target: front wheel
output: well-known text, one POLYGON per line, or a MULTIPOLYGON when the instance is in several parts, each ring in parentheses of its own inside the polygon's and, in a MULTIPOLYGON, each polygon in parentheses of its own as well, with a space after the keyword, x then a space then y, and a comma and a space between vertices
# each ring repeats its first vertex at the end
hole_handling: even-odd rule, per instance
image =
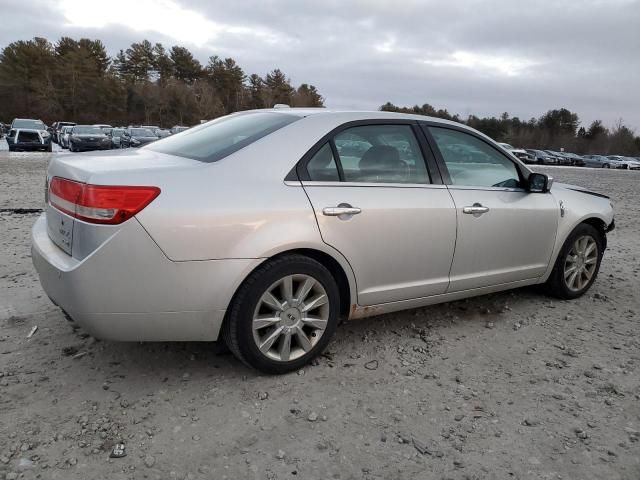
POLYGON ((590 288, 597 276, 604 251, 604 240, 601 233, 595 228, 588 224, 580 224, 568 237, 559 254, 551 274, 546 284, 547 289, 551 295, 564 299, 573 299, 581 296, 590 288))
POLYGON ((335 281, 328 269, 313 259, 300 255, 286 255, 266 262, 250 275, 240 288, 234 297, 223 326, 223 338, 234 355, 246 364, 263 372, 273 374, 284 373, 299 369, 324 350, 336 329, 340 312, 340 294, 335 281))
POLYGON ((606 169, 610 168, 610 165, 609 164, 605 164, 604 163, 603 168, 608 168, 606 169))

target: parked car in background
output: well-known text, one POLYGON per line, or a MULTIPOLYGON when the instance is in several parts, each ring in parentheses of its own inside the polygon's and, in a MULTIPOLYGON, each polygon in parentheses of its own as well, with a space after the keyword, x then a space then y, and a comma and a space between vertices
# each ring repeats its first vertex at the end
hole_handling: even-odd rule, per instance
POLYGON ((617 162, 616 168, 625 169, 640 169, 640 164, 633 158, 620 155, 610 155, 606 157, 617 162))
POLYGON ((177 126, 173 126, 170 130, 170 132, 172 135, 189 129, 190 127, 175 125, 177 126))
POLYGON ((113 128, 111 125, 107 124, 94 124, 93 126, 100 128, 102 130, 108 131, 109 130, 113 128))
POLYGON ((516 148, 507 143, 503 143, 497 142, 501 147, 508 151, 515 156, 526 163, 535 163, 534 157, 528 153, 525 149, 520 148, 516 148))
POLYGON ((386 112, 333 112, 327 109, 291 109, 241 111, 141 148, 112 155, 57 156, 48 166, 46 213, 37 220, 32 231, 32 260, 46 294, 70 317, 94 337, 125 341, 212 341, 223 337, 232 352, 246 364, 269 373, 296 371, 324 351, 341 319, 355 319, 541 283, 551 294, 570 300, 585 294, 596 279, 606 245, 606 233, 614 228, 612 204, 607 196, 573 186, 554 183, 548 175, 533 172, 488 137, 464 125, 435 118, 386 112), (337 147, 345 139, 363 146, 348 156, 337 147))
POLYGON ((550 150, 546 150, 544 151, 555 158, 557 162, 557 165, 571 165, 572 163, 571 159, 567 157, 564 153, 550 150))
POLYGON ((150 130, 146 128, 139 127, 135 127, 126 129, 121 140, 125 142, 126 146, 135 147, 140 147, 155 141, 159 138, 150 130))
POLYGON ((115 127, 117 128, 112 128, 108 134, 111 140, 111 148, 116 148, 116 149, 128 147, 128 143, 124 144, 122 143, 123 135, 127 129, 123 128, 119 128, 115 127))
POLYGON ((72 152, 76 152, 98 150, 106 150, 111 149, 111 139, 106 135, 101 127, 92 125, 75 125, 69 135, 69 150, 72 152))
POLYGON ((6 139, 10 151, 30 151, 39 150, 52 152, 52 137, 48 130, 46 125, 40 120, 32 119, 21 119, 15 118, 12 123, 6 139))
POLYGON ((607 157, 603 155, 595 155, 591 154, 589 155, 584 155, 583 158, 585 162, 585 166, 595 168, 616 168, 618 163, 617 161, 613 161, 607 157), (616 162, 613 165, 612 162, 616 162))
POLYGON ((564 154, 566 155, 565 156, 571 160, 573 166, 585 166, 585 164, 584 159, 580 155, 573 153, 568 152, 564 154))
POLYGON ((557 164, 557 159, 553 156, 542 150, 534 149, 526 149, 527 153, 529 153, 533 158, 534 163, 541 164, 552 165, 557 164))
POLYGON ((625 162, 626 162, 628 166, 628 168, 632 170, 636 170, 640 169, 640 161, 633 157, 625 157, 624 163, 625 162))
POLYGON ((69 137, 73 128, 73 126, 64 126, 60 132, 59 136, 60 140, 59 144, 61 148, 66 149, 70 148, 69 147, 69 137))
POLYGON ((170 131, 167 129, 157 129, 154 133, 156 134, 159 139, 164 138, 165 138, 171 135, 170 131))
POLYGON ((52 124, 52 129, 53 141, 58 144, 61 144, 61 132, 65 126, 73 126, 77 124, 74 122, 63 121, 59 121, 52 124))

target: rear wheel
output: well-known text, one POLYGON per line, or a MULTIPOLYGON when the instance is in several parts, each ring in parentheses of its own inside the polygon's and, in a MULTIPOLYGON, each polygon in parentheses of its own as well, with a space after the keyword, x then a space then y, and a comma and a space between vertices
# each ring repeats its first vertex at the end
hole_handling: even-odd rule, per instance
POLYGON ((250 275, 237 292, 228 311, 223 330, 223 335, 226 343, 235 356, 248 365, 266 373, 284 373, 298 369, 323 351, 335 331, 338 322, 340 297, 337 285, 329 270, 317 261, 301 255, 286 255, 266 262, 250 275))
POLYGON ((563 299, 572 299, 581 296, 591 287, 597 276, 604 251, 604 243, 602 235, 597 229, 588 224, 581 224, 569 235, 558 256, 551 275, 546 284, 549 293, 563 299))
POLYGON ((605 164, 604 163, 603 168, 610 168, 610 165, 609 164, 605 164))

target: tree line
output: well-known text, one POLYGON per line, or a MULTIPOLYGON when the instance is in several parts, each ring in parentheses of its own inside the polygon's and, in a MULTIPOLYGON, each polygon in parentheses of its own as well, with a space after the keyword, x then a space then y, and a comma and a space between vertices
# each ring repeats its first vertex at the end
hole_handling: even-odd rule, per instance
POLYGON ((303 83, 295 88, 284 72, 276 68, 264 76, 254 73, 249 75, 231 58, 209 57, 207 65, 202 65, 187 48, 176 46, 167 49, 160 43, 153 44, 147 40, 135 43, 110 58, 101 40, 61 38, 56 43, 37 37, 31 40, 14 42, 5 47, 0 55, 0 119, 7 122, 16 117, 38 118, 47 123, 59 120, 83 123, 109 123, 115 125, 142 124, 157 124, 162 126, 191 125, 239 110, 270 107, 277 103, 313 107, 323 106, 324 100, 314 85, 303 83))
POLYGON ((586 128, 580 125, 579 115, 564 108, 550 110, 538 118, 532 118, 527 121, 514 117, 505 112, 499 118, 493 117, 480 118, 472 114, 465 119, 456 114, 451 114, 445 109, 436 109, 428 104, 410 107, 400 107, 388 102, 380 107, 380 110, 431 116, 445 119, 465 124, 482 132, 497 141, 508 143, 517 147, 554 150, 559 151, 563 147, 565 151, 581 154, 612 154, 634 156, 640 155, 640 137, 620 119, 612 129, 604 127, 602 120, 595 120, 586 128))
MULTIPOLYGON (((9 121, 16 117, 38 118, 48 123, 59 120, 93 123, 127 124, 191 125, 239 110, 270 107, 280 102, 293 106, 321 107, 325 101, 315 86, 307 83, 294 87, 284 72, 276 68, 264 75, 246 73, 234 59, 211 56, 203 66, 186 47, 174 46, 167 49, 161 44, 142 40, 110 58, 101 40, 61 38, 56 43, 37 37, 31 40, 12 42, 0 52, 0 120, 9 121)), ((496 140, 527 148, 558 149, 580 153, 640 155, 640 137, 621 121, 609 130, 597 119, 587 127, 581 126, 578 115, 564 108, 551 110, 540 117, 525 121, 505 113, 498 117, 479 117, 472 115, 465 119, 444 109, 437 110, 431 105, 400 107, 388 102, 379 109, 439 117, 466 124, 481 131, 496 140)))

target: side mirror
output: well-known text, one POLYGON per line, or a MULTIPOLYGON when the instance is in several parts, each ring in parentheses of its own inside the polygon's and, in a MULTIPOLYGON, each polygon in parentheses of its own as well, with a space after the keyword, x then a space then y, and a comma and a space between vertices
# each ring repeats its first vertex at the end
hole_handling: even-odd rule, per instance
POLYGON ((545 193, 549 192, 553 183, 553 178, 545 174, 539 173, 531 173, 528 178, 528 191, 532 193, 545 193))

